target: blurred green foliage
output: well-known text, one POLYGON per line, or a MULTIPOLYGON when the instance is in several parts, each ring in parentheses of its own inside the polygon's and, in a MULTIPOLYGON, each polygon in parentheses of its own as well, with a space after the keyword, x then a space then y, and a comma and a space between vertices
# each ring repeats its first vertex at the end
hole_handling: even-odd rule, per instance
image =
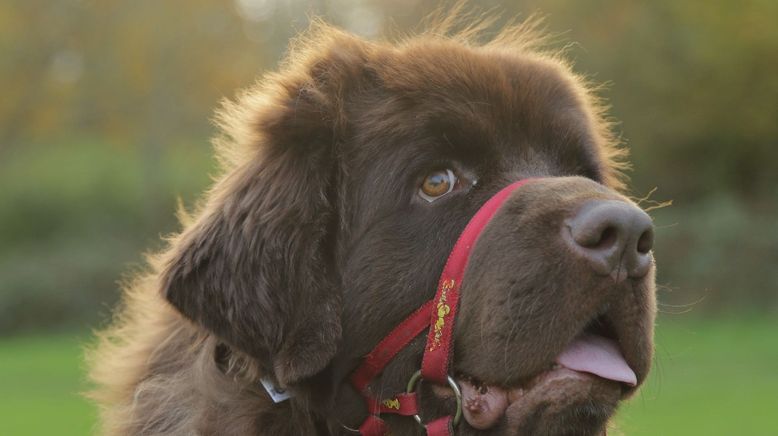
MULTIPOLYGON (((93 325, 106 318, 119 293, 118 279, 142 264, 141 252, 160 247, 160 235, 176 230, 174 213, 177 195, 190 207, 214 170, 208 139, 216 133, 208 120, 219 100, 252 83, 263 71, 274 68, 294 33, 305 28, 310 15, 321 15, 336 24, 367 37, 399 34, 415 27, 437 2, 414 0, 386 1, 372 0, 237 0, 230 2, 211 0, 136 1, 132 2, 13 0, 0 3, 0 80, 5 94, 0 100, 0 334, 29 330, 93 325)), ((632 152, 634 196, 643 198, 656 187, 650 201, 674 200, 674 206, 653 211, 658 227, 656 250, 659 265, 660 309, 666 312, 778 311, 778 117, 778 2, 767 0, 724 1, 534 0, 509 1, 485 0, 472 5, 503 12, 503 22, 516 14, 543 13, 559 47, 573 41, 567 52, 576 62, 576 69, 609 86, 602 94, 614 105, 611 112, 632 152)))
POLYGON ((114 146, 103 142, 60 143, 57 147, 29 145, 8 150, 0 164, 0 221, 0 322, 0 332, 54 328, 76 328, 101 316, 105 320, 118 294, 118 282, 123 273, 140 268, 142 252, 161 246, 160 235, 176 229, 173 213, 177 193, 190 201, 205 187, 212 164, 207 152, 191 153, 190 146, 168 145, 153 164, 146 163, 139 148, 114 146))

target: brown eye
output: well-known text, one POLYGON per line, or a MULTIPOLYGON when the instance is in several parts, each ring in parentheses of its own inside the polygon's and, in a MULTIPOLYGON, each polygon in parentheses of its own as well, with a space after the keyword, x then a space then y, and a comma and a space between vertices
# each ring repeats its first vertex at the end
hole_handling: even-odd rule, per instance
POLYGON ((419 196, 429 202, 433 201, 452 191, 457 183, 457 176, 449 169, 435 171, 429 174, 425 177, 419 190, 419 196))

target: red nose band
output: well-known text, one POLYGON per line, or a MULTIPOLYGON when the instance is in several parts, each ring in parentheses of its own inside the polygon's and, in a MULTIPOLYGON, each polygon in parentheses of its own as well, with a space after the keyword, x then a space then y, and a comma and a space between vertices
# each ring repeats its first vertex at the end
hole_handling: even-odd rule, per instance
MULTIPOLYGON (((449 375, 449 371, 452 354, 452 340, 458 305, 460 288, 471 252, 483 230, 513 191, 534 179, 524 179, 507 186, 494 195, 476 212, 460 235, 447 260, 440 278, 434 299, 423 305, 391 331, 363 360, 362 364, 352 373, 351 382, 355 389, 361 393, 367 404, 369 415, 359 429, 360 434, 367 436, 382 436, 388 433, 388 428, 379 415, 384 414, 395 414, 405 416, 415 416, 418 422, 419 401, 414 389, 420 378, 427 382, 450 386, 458 393, 457 385, 449 375), (429 328, 420 372, 412 377, 408 392, 385 398, 376 397, 368 386, 394 357, 428 326, 429 328)), ((450 436, 461 415, 461 404, 455 415, 438 418, 424 425, 429 436, 450 436)))

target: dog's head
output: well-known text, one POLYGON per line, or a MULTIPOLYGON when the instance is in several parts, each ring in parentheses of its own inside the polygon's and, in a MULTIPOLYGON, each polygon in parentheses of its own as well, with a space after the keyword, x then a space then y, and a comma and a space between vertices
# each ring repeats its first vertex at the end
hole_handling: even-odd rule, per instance
MULTIPOLYGON (((619 403, 645 379, 651 361, 654 296, 651 220, 618 190, 621 162, 599 105, 578 77, 557 57, 535 51, 525 29, 510 29, 485 46, 434 36, 419 37, 397 45, 368 42, 321 25, 293 49, 288 64, 223 111, 227 172, 209 193, 202 211, 174 242, 163 277, 164 295, 181 313, 218 336, 233 349, 251 357, 261 369, 283 385, 292 385, 336 434, 343 425, 357 427, 367 414, 362 397, 348 384, 348 376, 372 348, 407 315, 433 297, 442 268, 460 232, 483 203, 507 184, 528 177, 538 178, 513 193, 484 230, 473 249, 462 287, 454 339, 452 373, 464 391, 466 421, 457 427, 457 434, 597 434, 619 403)), ((390 393, 400 392, 420 363, 425 338, 418 337, 391 362, 373 388, 390 393)), ((448 389, 422 384, 422 419, 453 413, 454 401, 448 389)), ((386 419, 397 434, 415 434, 414 420, 390 415, 386 419)))

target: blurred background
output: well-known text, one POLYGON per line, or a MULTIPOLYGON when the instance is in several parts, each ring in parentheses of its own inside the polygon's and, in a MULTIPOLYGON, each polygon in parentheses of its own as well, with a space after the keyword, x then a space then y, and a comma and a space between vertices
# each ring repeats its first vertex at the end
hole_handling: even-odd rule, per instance
MULTIPOLYGON (((0 435, 87 434, 93 432, 96 410, 77 394, 86 389, 81 352, 93 329, 105 324, 119 295, 118 281, 142 265, 142 252, 161 247, 159 236, 177 230, 174 214, 177 198, 190 207, 215 171, 209 141, 216 131, 209 120, 217 104, 277 65, 292 37, 315 15, 365 37, 380 38, 415 29, 438 2, 414 0, 171 0, 167 1, 7 0, 0 2, 0 288, 0 435)), ((632 196, 674 204, 652 211, 658 228, 656 245, 660 309, 655 370, 645 389, 618 414, 612 434, 641 435, 778 435, 778 261, 778 2, 769 0, 650 1, 485 0, 471 3, 479 9, 500 11, 505 19, 537 12, 547 15, 547 25, 562 46, 573 42, 569 50, 578 71, 608 85, 603 95, 611 102, 620 133, 632 151, 632 196)))

